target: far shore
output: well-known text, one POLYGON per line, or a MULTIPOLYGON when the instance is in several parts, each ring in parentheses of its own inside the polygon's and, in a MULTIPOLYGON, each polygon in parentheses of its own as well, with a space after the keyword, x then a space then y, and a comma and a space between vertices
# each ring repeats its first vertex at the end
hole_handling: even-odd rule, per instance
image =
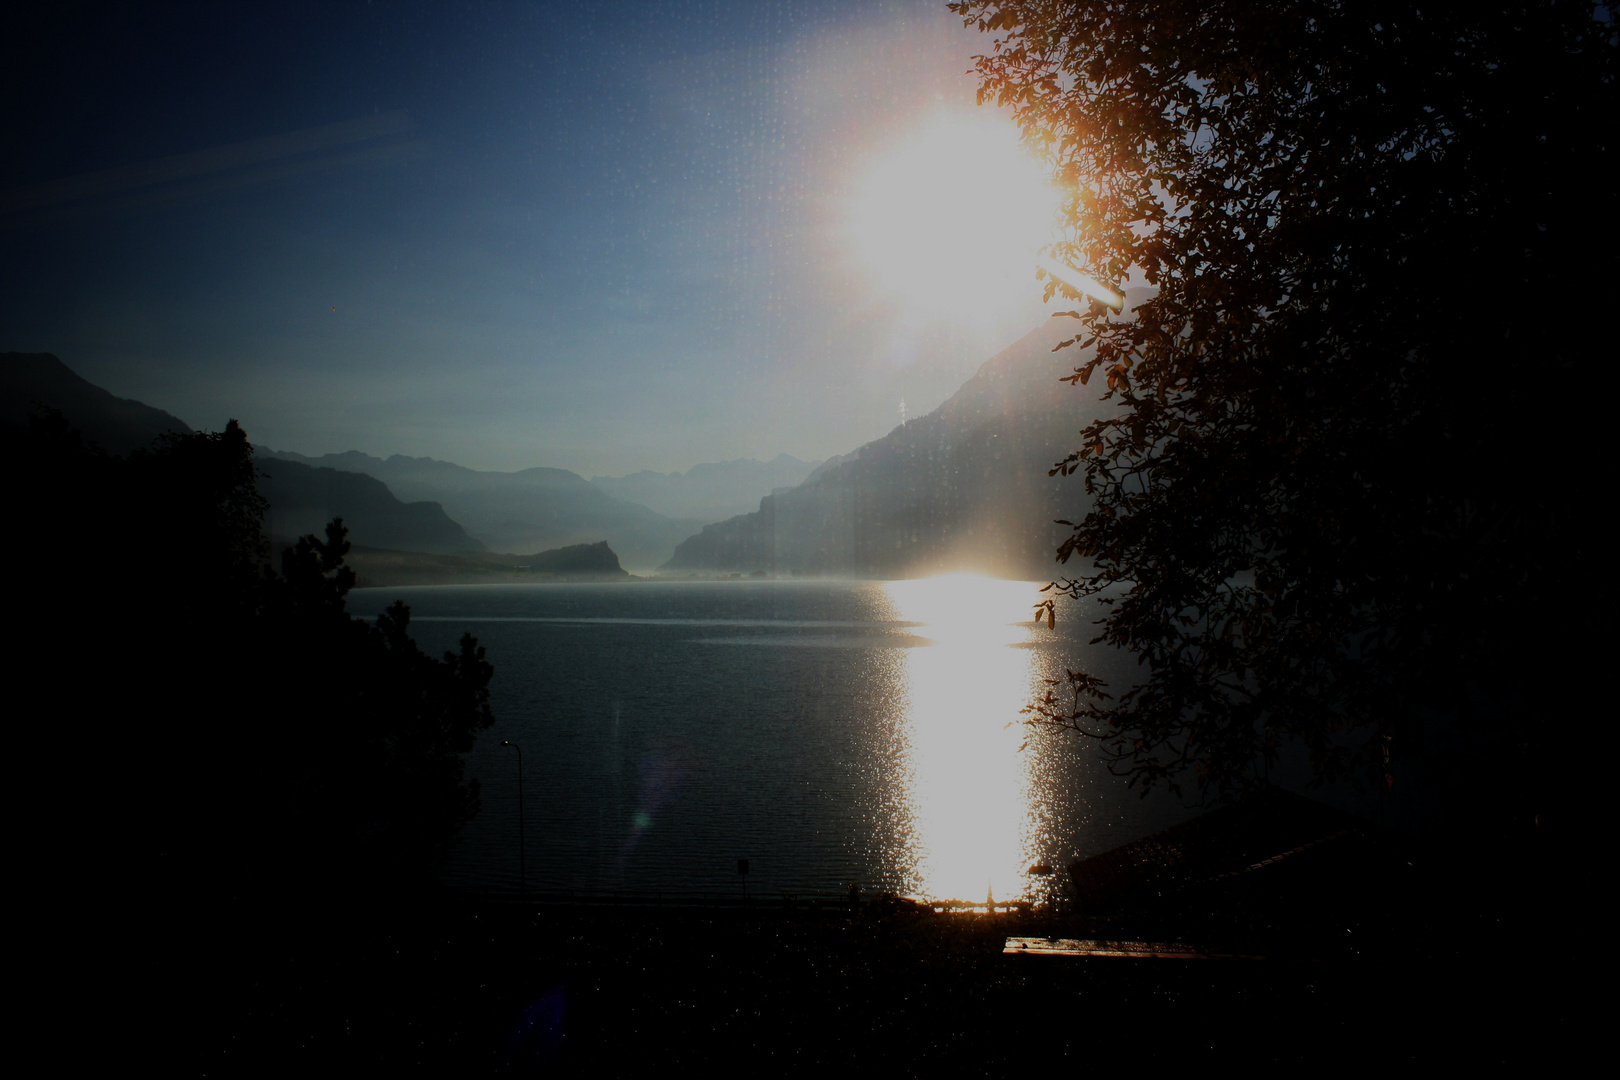
POLYGON ((578 569, 540 569, 535 565, 542 557, 501 553, 435 554, 362 547, 357 545, 350 550, 346 560, 356 573, 358 588, 448 585, 564 582, 612 582, 632 580, 632 575, 621 569, 606 569, 588 564, 578 569))
POLYGON ((847 576, 781 575, 762 570, 745 571, 695 570, 618 572, 534 570, 529 563, 536 557, 502 553, 486 553, 453 555, 398 551, 354 546, 346 559, 357 575, 357 588, 377 588, 504 584, 698 582, 752 582, 773 581, 796 582, 875 580, 847 576))

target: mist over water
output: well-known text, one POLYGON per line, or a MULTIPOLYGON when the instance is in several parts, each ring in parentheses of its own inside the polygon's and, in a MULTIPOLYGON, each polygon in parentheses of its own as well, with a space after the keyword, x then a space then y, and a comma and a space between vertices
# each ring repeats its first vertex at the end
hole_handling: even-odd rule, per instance
POLYGON ((528 889, 539 892, 739 895, 737 859, 750 859, 749 893, 764 898, 833 894, 852 884, 935 900, 1038 897, 1058 879, 1026 873, 1040 863, 1058 867, 1185 818, 1191 812, 1173 797, 1140 800, 1098 760, 1094 746, 1063 732, 1027 732, 1016 722, 1040 682, 1080 659, 1118 689, 1134 674, 1129 660, 1087 644, 1095 612, 1061 607, 1055 631, 1029 621, 1039 588, 1030 583, 951 577, 897 582, 706 582, 358 589, 350 610, 371 617, 398 598, 412 606, 414 636, 430 654, 452 648, 464 630, 476 634, 496 668, 491 697, 497 722, 468 757, 468 770, 482 785, 482 811, 470 826, 447 871, 452 886, 484 894, 518 890, 516 757, 503 738, 524 747, 528 889))

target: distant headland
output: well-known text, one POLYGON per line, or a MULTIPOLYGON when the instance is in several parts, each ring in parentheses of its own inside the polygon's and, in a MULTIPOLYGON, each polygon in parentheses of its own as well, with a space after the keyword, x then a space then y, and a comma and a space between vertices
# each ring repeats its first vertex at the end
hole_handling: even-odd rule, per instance
POLYGON ((461 554, 433 554, 354 546, 347 559, 358 575, 357 588, 402 586, 546 582, 600 582, 633 580, 606 541, 565 546, 529 555, 485 553, 461 554))

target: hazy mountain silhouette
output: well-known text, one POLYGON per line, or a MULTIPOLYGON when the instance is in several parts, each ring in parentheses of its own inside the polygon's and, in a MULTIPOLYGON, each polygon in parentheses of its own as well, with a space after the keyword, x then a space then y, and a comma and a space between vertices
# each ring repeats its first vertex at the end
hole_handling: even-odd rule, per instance
POLYGON ((393 455, 385 459, 354 451, 315 457, 263 449, 266 457, 374 476, 403 498, 435 500, 490 550, 510 552, 535 551, 606 540, 629 569, 650 568, 669 558, 677 543, 701 525, 701 521, 671 519, 643 506, 615 499, 576 474, 566 470, 539 467, 513 472, 479 471, 440 460, 393 455))
POLYGON ((671 518, 715 522, 748 512, 757 506, 760 498, 781 487, 793 487, 805 481, 821 463, 803 461, 782 453, 770 461, 744 459, 695 465, 685 472, 659 473, 647 469, 622 477, 594 476, 590 482, 612 497, 639 504, 671 518))
POLYGON ((367 475, 327 468, 318 468, 287 460, 259 460, 262 473, 258 489, 270 502, 265 532, 279 541, 313 533, 319 536, 328 521, 340 516, 349 527, 353 542, 367 547, 437 554, 465 554, 485 551, 484 545, 469 536, 464 528, 449 517, 439 503, 431 501, 401 502, 384 482, 367 475))
POLYGON ((1081 360, 1078 350, 1050 351, 1057 342, 1073 334, 1077 323, 1063 318, 1041 326, 985 363, 971 380, 934 412, 905 424, 848 456, 827 462, 799 486, 775 491, 754 512, 711 525, 680 545, 665 571, 740 571, 885 577, 968 571, 1043 579, 1055 573, 1054 550, 1068 529, 1050 523, 1082 513, 1086 500, 1079 480, 1048 477, 1048 470, 1077 444, 1076 433, 1101 411, 1099 386, 1072 387, 1059 381, 1081 360))
POLYGON ((35 403, 42 403, 62 413, 71 427, 78 430, 87 442, 119 455, 148 446, 155 437, 166 432, 189 433, 193 428, 171 414, 135 400, 120 398, 80 377, 53 354, 9 352, 0 355, 0 422, 24 431, 35 403))

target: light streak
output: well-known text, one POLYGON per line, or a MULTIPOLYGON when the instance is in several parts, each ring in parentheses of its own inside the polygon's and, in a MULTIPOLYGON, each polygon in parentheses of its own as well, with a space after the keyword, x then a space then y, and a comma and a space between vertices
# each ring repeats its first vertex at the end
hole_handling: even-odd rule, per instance
POLYGON ((1121 293, 1089 276, 1064 265, 1052 259, 1043 257, 1038 260, 1038 265, 1052 277, 1089 297, 1098 301, 1117 312, 1123 312, 1125 298, 1121 293))

